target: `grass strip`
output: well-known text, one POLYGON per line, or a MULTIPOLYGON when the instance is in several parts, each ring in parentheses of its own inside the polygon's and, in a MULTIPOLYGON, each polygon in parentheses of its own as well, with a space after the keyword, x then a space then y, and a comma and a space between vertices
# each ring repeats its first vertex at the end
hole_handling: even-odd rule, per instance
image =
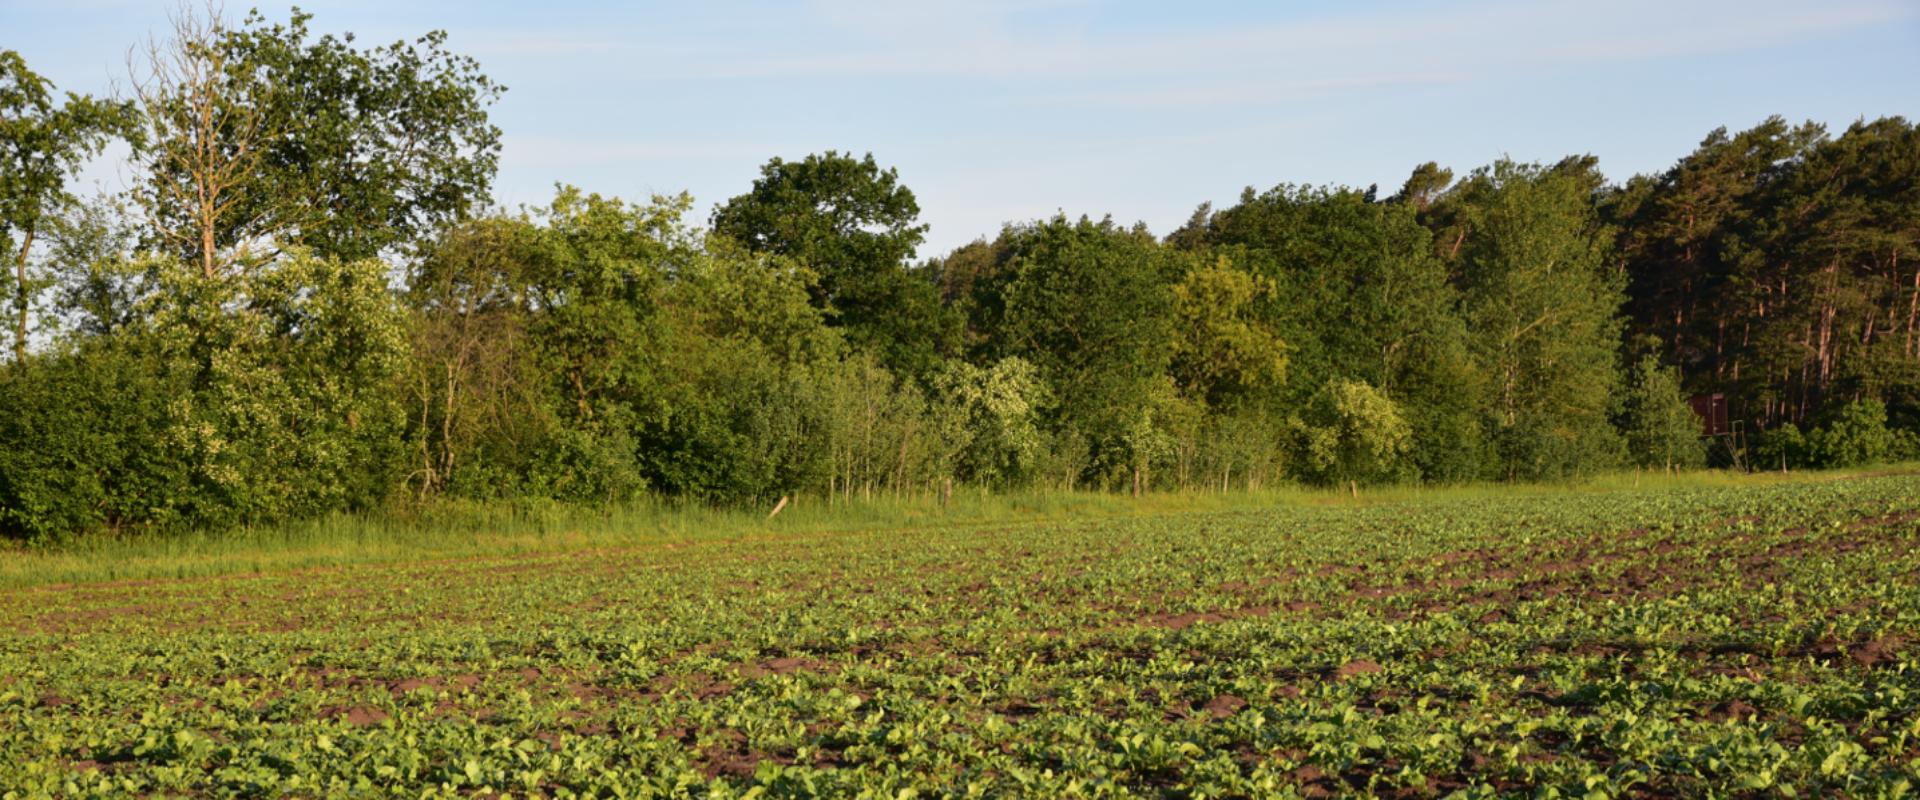
POLYGON ((199 578, 440 560, 496 558, 719 541, 945 527, 984 526, 1152 516, 1169 513, 1286 507, 1349 506, 1748 486, 1837 479, 1911 469, 1913 465, 1880 465, 1844 470, 1748 474, 1713 470, 1670 474, 1614 472, 1575 483, 1509 485, 1485 483, 1446 486, 1381 486, 1349 491, 1291 485, 1258 490, 1159 492, 1136 498, 1116 493, 1040 490, 993 493, 974 488, 959 489, 946 509, 931 495, 836 499, 801 496, 769 519, 766 507, 712 507, 657 498, 617 508, 598 510, 550 504, 452 503, 370 515, 337 514, 320 519, 225 531, 164 534, 98 534, 47 547, 0 549, 0 589, 70 584, 199 578))

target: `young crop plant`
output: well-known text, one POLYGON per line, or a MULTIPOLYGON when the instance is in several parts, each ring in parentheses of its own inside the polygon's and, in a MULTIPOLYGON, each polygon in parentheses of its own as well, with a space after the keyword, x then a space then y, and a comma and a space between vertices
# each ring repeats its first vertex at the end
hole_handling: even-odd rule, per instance
POLYGON ((177 581, 37 588, 0 593, 0 798, 171 797, 502 797, 525 798, 1083 797, 1174 798, 1403 797, 1907 797, 1920 785, 1919 493, 1913 476, 1887 475, 1826 483, 1178 514, 1086 522, 930 529, 177 581))

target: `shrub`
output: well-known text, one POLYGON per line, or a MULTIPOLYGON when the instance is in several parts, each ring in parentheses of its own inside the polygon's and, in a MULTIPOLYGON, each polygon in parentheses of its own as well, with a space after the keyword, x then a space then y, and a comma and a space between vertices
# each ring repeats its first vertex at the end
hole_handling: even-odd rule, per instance
POLYGON ((1410 467, 1406 460, 1413 433, 1394 402, 1382 392, 1363 382, 1336 379, 1330 382, 1312 399, 1304 419, 1298 423, 1300 467, 1305 478, 1324 483, 1354 482, 1367 483, 1389 481, 1403 476, 1410 467))
POLYGON ((1698 468, 1705 463, 1706 449, 1699 418, 1688 406, 1680 389, 1678 377, 1672 367, 1662 367, 1653 357, 1643 357, 1633 370, 1618 421, 1627 448, 1628 458, 1637 466, 1649 468, 1698 468))
POLYGON ((1884 462, 1894 450, 1895 436, 1886 426, 1886 407, 1878 400, 1869 398, 1856 401, 1840 407, 1832 414, 1824 430, 1818 430, 1809 438, 1808 448, 1818 467, 1839 468, 1884 462))

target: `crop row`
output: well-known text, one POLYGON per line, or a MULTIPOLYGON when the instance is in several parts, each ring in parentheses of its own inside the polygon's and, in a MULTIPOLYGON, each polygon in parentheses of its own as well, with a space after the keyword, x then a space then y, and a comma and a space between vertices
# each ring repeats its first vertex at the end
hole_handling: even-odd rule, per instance
POLYGON ((2 594, 0 598, 0 797, 222 796, 808 797, 1015 796, 1215 797, 1358 796, 1906 796, 1920 783, 1920 591, 1915 588, 1920 505, 1911 476, 1757 488, 1180 515, 1091 523, 821 537, 134 585, 64 587, 2 594))

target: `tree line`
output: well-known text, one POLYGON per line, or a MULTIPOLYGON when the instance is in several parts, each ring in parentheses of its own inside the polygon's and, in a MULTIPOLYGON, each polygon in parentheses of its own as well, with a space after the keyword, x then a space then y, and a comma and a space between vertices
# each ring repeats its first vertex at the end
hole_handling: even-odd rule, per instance
POLYGON ((1562 480, 1620 468, 1819 467, 1920 456, 1920 130, 1897 116, 1853 125, 1840 135, 1774 118, 1738 135, 1717 130, 1668 172, 1610 184, 1586 155, 1544 165, 1500 161, 1464 175, 1425 163, 1395 192, 1282 184, 1217 210, 1206 204, 1172 233, 1066 216, 1017 222, 946 254, 927 257, 915 194, 872 157, 831 152, 766 163, 753 185, 698 224, 685 194, 630 202, 564 186, 541 208, 496 209, 489 198, 501 140, 486 111, 505 92, 436 33, 379 47, 309 31, 309 14, 280 21, 187 13, 137 51, 127 89, 114 99, 60 96, 13 51, 0 53, 0 241, 13 264, 0 285, 9 309, 0 382, 0 531, 43 542, 90 530, 212 529, 337 513, 468 502, 619 504, 650 494, 720 504, 1031 487, 1133 492, 1249 489, 1286 482, 1332 485, 1562 480), (133 189, 84 201, 67 187, 78 167, 118 140, 132 152, 133 189), (1723 393, 1743 435, 1708 440, 1685 399, 1723 393))

